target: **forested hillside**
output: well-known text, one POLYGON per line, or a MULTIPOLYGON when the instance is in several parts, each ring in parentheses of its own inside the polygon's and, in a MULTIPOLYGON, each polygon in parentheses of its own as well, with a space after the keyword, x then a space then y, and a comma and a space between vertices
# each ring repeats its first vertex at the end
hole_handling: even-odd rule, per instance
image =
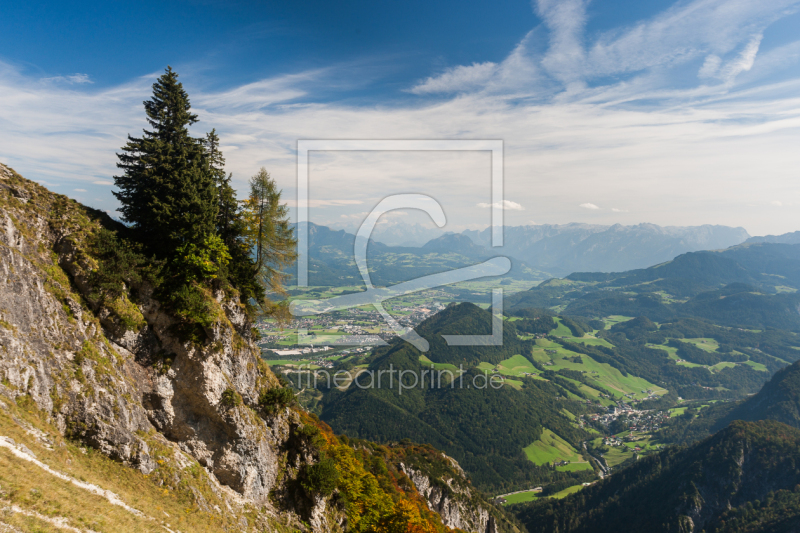
POLYGON ((376 350, 365 373, 356 378, 361 386, 352 386, 344 393, 333 387, 327 391, 322 418, 338 431, 354 437, 368 438, 383 442, 398 441, 408 436, 411 428, 414 440, 429 443, 457 459, 479 487, 493 492, 575 476, 534 464, 526 458, 523 449, 538 439, 546 427, 576 446, 587 434, 575 426, 562 409, 579 415, 587 409, 577 401, 568 400, 569 392, 555 383, 522 377, 518 390, 508 385, 496 387, 487 382, 486 374, 476 368, 480 361, 499 361, 517 353, 530 353, 530 345, 515 339, 514 327, 507 324, 504 333, 510 337, 508 345, 497 347, 441 347, 440 332, 457 332, 461 334, 488 334, 491 330, 490 313, 470 304, 459 304, 423 323, 418 330, 431 344, 430 359, 434 364, 420 362, 422 353, 409 343, 398 339, 387 347, 376 350), (389 369, 410 371, 404 377, 405 388, 401 391, 397 380, 389 382, 389 369), (437 370, 436 380, 415 385, 416 377, 432 370, 437 370), (380 387, 372 386, 370 376, 378 376, 381 371, 383 381, 380 387), (463 365, 465 373, 459 376, 458 365, 463 365), (439 370, 443 371, 443 382, 439 382, 439 370))
POLYGON ((510 310, 534 307, 557 307, 567 314, 590 317, 601 317, 610 315, 643 316, 658 322, 685 317, 702 318, 724 326, 755 329, 774 328, 800 331, 800 293, 800 245, 780 244, 750 244, 735 247, 721 252, 699 252, 682 255, 669 262, 644 269, 618 273, 575 273, 562 280, 551 280, 529 290, 512 296, 507 303, 510 310))
POLYGON ((531 533, 596 533, 626 531, 633 533, 690 532, 795 531, 800 524, 798 505, 800 501, 800 431, 775 421, 735 422, 712 437, 685 449, 670 449, 659 454, 640 459, 636 464, 576 494, 560 500, 549 499, 539 502, 515 506, 516 512, 531 533))
POLYGON ((746 420, 750 421, 765 420, 775 420, 800 429, 800 360, 791 365, 778 371, 772 378, 757 394, 747 399, 739 405, 717 425, 716 430, 733 420, 746 420))

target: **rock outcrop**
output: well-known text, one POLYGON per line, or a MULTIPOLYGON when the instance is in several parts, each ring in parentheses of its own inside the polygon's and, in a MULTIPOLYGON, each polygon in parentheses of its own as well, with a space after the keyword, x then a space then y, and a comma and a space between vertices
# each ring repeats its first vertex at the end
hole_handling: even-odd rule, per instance
POLYGON ((89 235, 102 223, 103 216, 21 178, 0 165, 1 200, 0 225, 0 393, 9 398, 28 397, 40 410, 52 414, 55 425, 65 434, 77 438, 109 456, 150 474, 157 466, 150 449, 155 442, 173 446, 203 466, 215 481, 255 505, 270 507, 269 496, 290 454, 295 470, 312 459, 307 454, 286 452, 291 433, 301 425, 297 412, 286 408, 265 419, 258 415, 258 391, 279 385, 249 337, 250 326, 240 304, 222 292, 213 296, 220 309, 219 320, 207 329, 204 342, 182 341, 175 333, 176 321, 153 296, 145 282, 138 289, 137 305, 125 302, 139 318, 136 329, 125 328, 115 313, 99 303, 90 281, 93 260, 87 252, 89 235))
POLYGON ((498 525, 496 519, 488 510, 491 504, 487 502, 466 483, 466 475, 455 460, 442 453, 442 460, 450 464, 458 475, 444 475, 436 477, 409 464, 403 463, 399 464, 402 470, 414 484, 418 492, 425 498, 429 508, 440 515, 444 524, 449 527, 466 531, 480 533, 498 533, 498 525))

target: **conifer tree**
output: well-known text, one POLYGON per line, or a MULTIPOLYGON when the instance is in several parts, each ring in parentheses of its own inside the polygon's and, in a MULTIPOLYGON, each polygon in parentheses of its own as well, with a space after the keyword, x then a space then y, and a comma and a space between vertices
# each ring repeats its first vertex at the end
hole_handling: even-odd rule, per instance
POLYGON ((226 274, 229 282, 240 291, 241 300, 247 304, 252 300, 257 301, 262 301, 265 293, 264 289, 258 282, 254 273, 256 269, 252 251, 247 238, 247 224, 243 207, 237 199, 236 192, 232 185, 232 174, 227 174, 224 168, 225 160, 219 147, 219 138, 213 129, 206 137, 204 142, 206 153, 217 190, 218 212, 216 225, 217 233, 228 249, 231 257, 226 274))
MULTIPOLYGON (((246 241, 255 258, 252 273, 259 284, 272 294, 285 295, 284 282, 288 276, 283 270, 295 261, 297 255, 295 250, 296 242, 292 229, 289 223, 287 204, 281 204, 281 192, 267 171, 263 167, 250 179, 250 196, 245 203, 246 241)), ((281 318, 283 309, 267 297, 263 297, 258 302, 263 312, 281 318)))
POLYGON ((215 231, 218 207, 213 172, 202 141, 189 136, 188 127, 197 122, 197 116, 192 113, 188 96, 174 71, 169 67, 153 86, 153 97, 143 103, 151 130, 145 129, 142 138, 128 136, 128 141, 119 157, 118 167, 123 170, 123 175, 114 178, 119 191, 114 193, 122 205, 121 210, 124 220, 129 223, 144 243, 160 257, 170 259, 177 248, 190 244, 201 248, 215 231))
POLYGON ((219 138, 214 129, 205 136, 204 147, 214 181, 216 190, 218 210, 216 224, 217 232, 228 247, 233 249, 244 235, 244 222, 240 204, 237 199, 235 189, 231 186, 232 174, 227 174, 224 168, 225 160, 219 146, 219 138))

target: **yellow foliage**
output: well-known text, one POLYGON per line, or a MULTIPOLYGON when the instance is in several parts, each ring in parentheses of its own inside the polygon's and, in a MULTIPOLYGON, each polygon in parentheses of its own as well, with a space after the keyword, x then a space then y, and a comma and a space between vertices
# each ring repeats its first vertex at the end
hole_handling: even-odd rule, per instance
POLYGON ((364 465, 370 454, 362 450, 357 451, 347 445, 341 444, 327 425, 305 413, 301 413, 302 423, 317 425, 325 442, 324 453, 334 459, 339 476, 337 488, 344 503, 350 531, 377 533, 442 533, 450 530, 441 524, 439 516, 429 510, 421 496, 412 489, 412 493, 406 493, 398 487, 395 476, 388 467, 384 469, 380 479, 364 465))

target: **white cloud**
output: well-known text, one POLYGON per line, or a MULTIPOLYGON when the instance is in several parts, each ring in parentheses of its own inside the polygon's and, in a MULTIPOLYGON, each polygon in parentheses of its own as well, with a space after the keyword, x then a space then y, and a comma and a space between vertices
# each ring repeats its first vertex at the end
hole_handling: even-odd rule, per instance
POLYGON ((582 42, 583 38, 583 31, 586 21, 586 8, 589 0, 537 0, 537 12, 551 31, 550 47, 542 62, 542 66, 558 79, 566 84, 582 79, 585 70, 585 53, 582 42))
POLYGON ((596 205, 592 203, 584 203, 578 206, 586 209, 595 210, 601 209, 596 205))
MULTIPOLYGON (((538 2, 546 23, 530 31, 502 61, 454 66, 413 86, 419 98, 409 106, 402 99, 364 105, 347 93, 339 102, 331 87, 342 87, 344 77, 365 85, 372 71, 343 65, 282 75, 222 91, 208 90, 189 74, 181 78, 202 121, 192 129, 196 136, 215 127, 224 143, 228 167, 240 192, 247 191, 247 178, 263 165, 268 168, 294 206, 297 139, 504 139, 505 195, 518 201, 542 223, 565 223, 567 214, 600 223, 615 222, 615 209, 574 210, 576 192, 603 205, 647 205, 642 221, 683 225, 713 223, 745 226, 755 235, 798 229, 790 209, 770 209, 774 197, 797 206, 796 169, 800 163, 795 143, 800 126, 800 41, 770 48, 770 23, 800 6, 799 0, 685 0, 654 17, 600 34, 586 33, 584 1, 538 2), (453 93, 451 98, 428 98, 433 93, 453 93)), ((24 175, 54 183, 113 185, 116 155, 129 133, 138 136, 146 125, 142 105, 158 72, 115 87, 43 82, 0 62, 0 159, 24 175)), ((453 159, 421 159, 415 153, 379 174, 357 154, 338 154, 347 164, 312 177, 312 204, 334 220, 348 208, 394 192, 424 192, 442 200, 450 224, 476 223, 476 203, 489 207, 487 176, 491 165, 477 160, 462 176, 453 177, 453 159)), ((528 219, 519 210, 504 204, 506 223, 525 224, 528 219)), ((482 225, 489 223, 489 211, 478 211, 482 225)))
POLYGON ((90 78, 88 74, 79 73, 74 75, 64 76, 60 76, 44 78, 41 80, 44 82, 55 83, 78 84, 89 84, 94 83, 90 78))
POLYGON ((728 64, 721 68, 719 76, 726 82, 730 82, 741 73, 749 71, 753 67, 760 45, 763 35, 757 34, 752 37, 738 56, 728 64))
POLYGON ((86 189, 76 188, 77 189, 72 189, 76 192, 80 192, 84 193, 88 191, 86 189))
POLYGON ((458 66, 448 69, 440 75, 428 78, 410 89, 408 91, 417 94, 444 93, 457 92, 475 89, 485 85, 497 71, 498 65, 491 62, 475 63, 468 66, 458 66))
POLYGON ((611 211, 617 213, 625 213, 629 211, 617 208, 611 208, 611 211))
POLYGON ((701 68, 698 73, 698 78, 710 78, 715 76, 718 72, 721 65, 722 61, 720 57, 714 54, 711 54, 706 57, 704 62, 701 68))
POLYGON ((771 202, 772 205, 780 207, 783 206, 783 202, 779 201, 776 200, 771 202))
POLYGON ((483 208, 487 208, 498 207, 504 210, 513 210, 520 211, 524 210, 524 207, 518 203, 508 200, 503 200, 502 202, 488 203, 478 203, 477 206, 483 208))

